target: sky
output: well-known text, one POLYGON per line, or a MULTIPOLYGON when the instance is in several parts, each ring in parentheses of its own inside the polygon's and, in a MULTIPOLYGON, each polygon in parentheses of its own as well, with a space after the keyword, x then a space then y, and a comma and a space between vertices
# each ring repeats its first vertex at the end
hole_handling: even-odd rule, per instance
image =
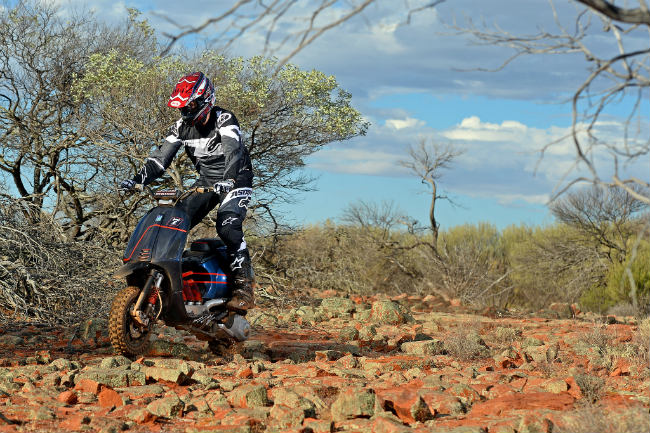
MULTIPOLYGON (((459 34, 451 25, 468 26, 469 20, 516 34, 529 34, 544 30, 557 33, 558 23, 574 29, 575 18, 583 8, 568 0, 555 0, 556 17, 548 0, 493 0, 489 2, 474 0, 451 0, 412 16, 410 23, 405 24, 407 2, 378 0, 361 14, 325 33, 290 60, 304 69, 317 69, 336 77, 341 87, 353 95, 352 103, 371 124, 366 136, 332 144, 308 158, 305 172, 317 177, 316 190, 296 197, 297 202, 282 209, 287 219, 299 225, 340 218, 346 207, 361 200, 368 202, 393 201, 397 207, 426 226, 431 196, 426 186, 398 163, 408 157, 407 148, 422 141, 450 145, 462 152, 439 180, 439 189, 453 200, 437 202, 436 216, 443 229, 460 224, 487 221, 501 228, 514 224, 548 224, 554 222, 548 211, 547 201, 569 181, 585 172, 576 166, 574 144, 568 139, 571 123, 571 107, 566 101, 589 74, 583 54, 529 56, 517 59, 498 72, 484 72, 476 69, 497 69, 513 52, 493 45, 479 45, 466 34, 459 34)), ((159 32, 176 30, 164 16, 180 23, 196 23, 221 12, 218 2, 196 0, 191 8, 180 9, 174 0, 101 1, 82 2, 106 20, 126 16, 126 7, 137 7, 159 32)), ((623 117, 631 105, 629 98, 618 101, 595 128, 604 140, 620 141, 623 117)), ((238 39, 229 52, 245 56, 258 55, 264 43, 264 25, 238 39)), ((594 17, 593 36, 586 40, 596 53, 614 53, 611 35, 603 32, 601 23, 594 17)), ((278 38, 305 24, 298 12, 291 12, 278 27, 278 38)), ((648 179, 648 169, 647 161, 623 167, 626 172, 648 179)), ((648 33, 628 36, 626 42, 630 49, 648 45, 648 33)), ((596 165, 607 175, 611 174, 611 155, 595 155, 596 165)), ((641 107, 646 120, 650 117, 647 97, 641 107)), ((300 0, 297 9, 308 10, 312 2, 300 0)), ((182 39, 181 44, 197 44, 197 37, 182 39)), ((80 1, 56 0, 65 8, 80 1)), ((275 53, 280 57, 292 48, 289 44, 275 53)), ((647 136, 647 121, 640 125, 641 136, 647 136)), ((431 2, 410 0, 412 8, 431 2)), ((214 36, 218 30, 210 27, 204 36, 214 36)), ((329 18, 341 13, 342 7, 331 10, 329 18)))

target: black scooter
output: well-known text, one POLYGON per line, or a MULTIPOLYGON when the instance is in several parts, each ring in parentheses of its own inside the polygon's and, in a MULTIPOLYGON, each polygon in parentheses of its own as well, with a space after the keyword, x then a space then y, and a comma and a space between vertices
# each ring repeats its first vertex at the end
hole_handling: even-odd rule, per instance
POLYGON ((206 193, 211 191, 206 188, 194 188, 183 193, 176 190, 161 190, 152 194, 158 205, 149 211, 139 222, 129 241, 123 257, 123 264, 114 276, 126 280, 127 286, 114 297, 108 320, 110 341, 115 351, 125 356, 133 357, 144 354, 148 348, 149 339, 154 323, 160 319, 169 326, 188 331, 201 340, 208 341, 211 349, 217 353, 234 343, 246 340, 250 332, 250 325, 244 317, 225 308, 232 292, 229 282, 229 270, 225 245, 218 239, 199 239, 192 242, 188 250, 184 250, 190 225, 188 215, 176 205, 192 193, 206 193))

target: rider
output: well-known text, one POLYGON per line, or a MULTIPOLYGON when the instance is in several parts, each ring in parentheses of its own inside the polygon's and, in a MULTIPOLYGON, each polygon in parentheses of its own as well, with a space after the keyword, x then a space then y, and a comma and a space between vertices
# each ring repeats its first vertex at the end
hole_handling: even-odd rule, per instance
POLYGON ((160 176, 169 166, 178 150, 183 147, 200 176, 194 186, 210 187, 214 190, 207 193, 194 193, 179 204, 191 219, 191 227, 195 226, 219 203, 215 230, 226 245, 234 280, 232 297, 227 306, 230 310, 245 311, 254 305, 252 284, 253 272, 249 254, 244 237, 242 226, 252 194, 253 173, 248 150, 242 142, 239 124, 233 113, 215 105, 215 94, 213 85, 202 72, 194 72, 181 78, 174 88, 167 105, 180 110, 181 118, 172 126, 169 134, 159 149, 152 152, 142 168, 133 178, 121 181, 120 189, 131 190, 138 184, 147 185, 160 176))

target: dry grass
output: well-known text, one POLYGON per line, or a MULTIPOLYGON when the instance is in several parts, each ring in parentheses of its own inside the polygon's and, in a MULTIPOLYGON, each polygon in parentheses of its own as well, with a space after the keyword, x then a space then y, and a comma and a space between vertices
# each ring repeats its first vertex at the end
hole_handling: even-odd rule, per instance
POLYGON ((602 378, 595 376, 587 374, 579 374, 575 376, 575 380, 581 391, 584 398, 585 402, 590 403, 594 403, 598 401, 602 397, 604 390, 605 382, 602 378))
POLYGON ((489 348, 480 336, 475 330, 462 329, 458 328, 450 332, 444 341, 444 348, 447 354, 459 360, 467 361, 489 357, 491 353, 489 348))
POLYGON ((563 415, 563 423, 554 426, 553 433, 638 433, 650 431, 650 419, 647 408, 639 407, 624 409, 617 409, 614 411, 606 411, 599 407, 595 406, 586 408, 563 415))

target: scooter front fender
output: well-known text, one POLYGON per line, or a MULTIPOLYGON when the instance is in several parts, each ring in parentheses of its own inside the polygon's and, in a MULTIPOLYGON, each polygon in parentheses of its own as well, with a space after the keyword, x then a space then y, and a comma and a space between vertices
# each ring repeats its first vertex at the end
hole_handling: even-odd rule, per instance
POLYGON ((151 265, 147 262, 128 262, 123 265, 115 272, 114 277, 119 279, 127 277, 141 270, 147 270, 151 265))

